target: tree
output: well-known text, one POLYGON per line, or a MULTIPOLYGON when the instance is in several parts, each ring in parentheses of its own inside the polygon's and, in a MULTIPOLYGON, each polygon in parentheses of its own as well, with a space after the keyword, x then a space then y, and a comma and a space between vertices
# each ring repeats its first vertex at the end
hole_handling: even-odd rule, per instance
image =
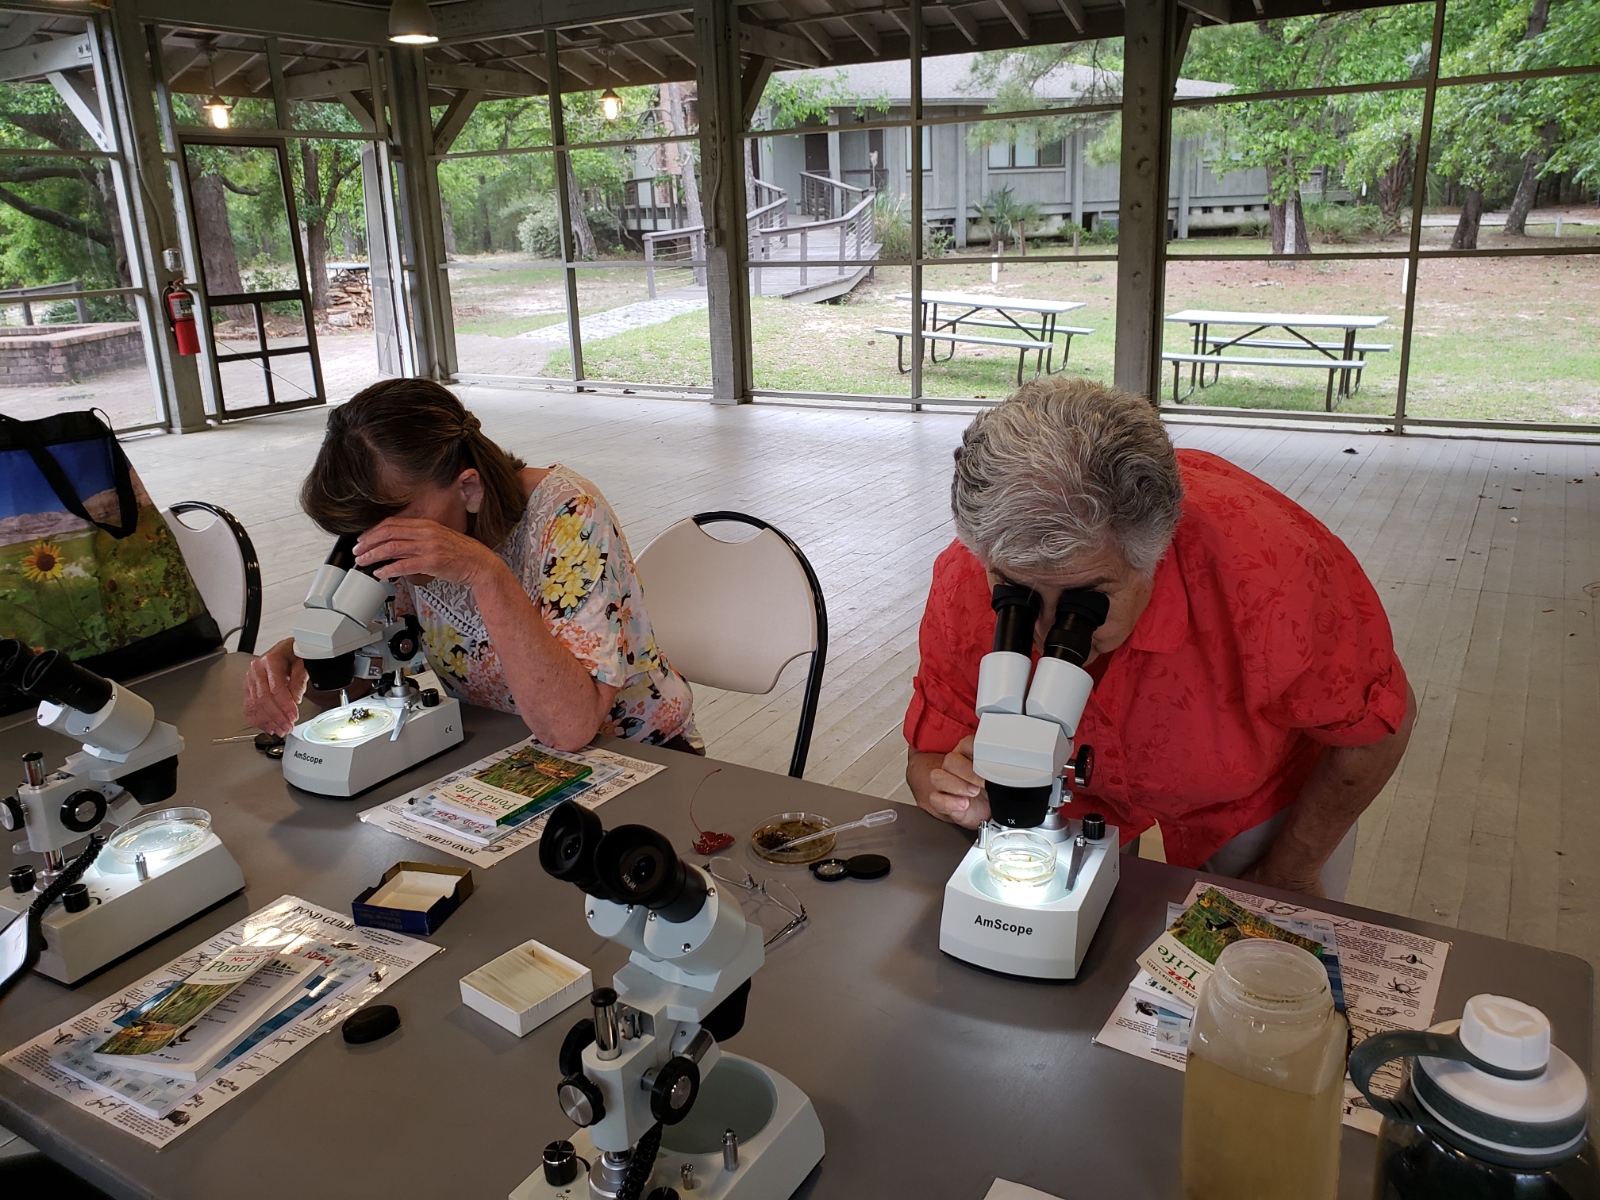
MULTIPOLYGON (((6 283, 29 286, 78 276, 87 287, 131 286, 131 274, 112 180, 107 162, 97 159, 12 158, 0 162, 0 203, 23 219, 3 222, 6 283)), ((87 132, 50 87, 39 84, 0 84, 0 130, 9 125, 9 140, 30 148, 88 151, 96 150, 87 132)))
POLYGON ((327 268, 328 226, 339 199, 341 187, 360 166, 360 144, 346 141, 301 139, 299 144, 302 194, 299 204, 299 215, 305 229, 306 263, 309 278, 313 311, 325 311, 329 306, 329 284, 327 268))
MULTIPOLYGON (((1285 90, 1409 78, 1429 46, 1429 15, 1418 4, 1400 7, 1289 18, 1203 29, 1194 33, 1183 67, 1184 75, 1226 84, 1241 92, 1285 90)), ((1285 253, 1289 227, 1296 233, 1289 251, 1307 254, 1310 248, 1300 204, 1300 190, 1316 168, 1342 163, 1350 124, 1346 109, 1333 99, 1307 98, 1218 105, 1208 111, 1215 128, 1216 170, 1223 174, 1245 168, 1265 169, 1274 253, 1285 253)), ((1407 174, 1401 163, 1409 156, 1404 140, 1392 137, 1383 144, 1392 157, 1376 175, 1407 174)))

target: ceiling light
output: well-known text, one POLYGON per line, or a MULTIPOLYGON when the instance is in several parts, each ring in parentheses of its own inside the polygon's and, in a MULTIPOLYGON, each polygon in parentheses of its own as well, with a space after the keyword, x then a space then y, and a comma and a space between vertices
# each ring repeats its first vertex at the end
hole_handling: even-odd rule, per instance
POLYGON ((389 17, 389 41, 396 43, 414 45, 424 45, 437 43, 439 39, 435 19, 425 0, 392 0, 389 17))
POLYGON ((614 121, 618 119, 623 109, 623 100, 614 90, 608 87, 601 97, 600 102, 603 115, 607 121, 614 121))
POLYGON ((201 106, 201 110, 205 113, 211 125, 217 129, 226 129, 230 126, 232 106, 214 91, 201 106))

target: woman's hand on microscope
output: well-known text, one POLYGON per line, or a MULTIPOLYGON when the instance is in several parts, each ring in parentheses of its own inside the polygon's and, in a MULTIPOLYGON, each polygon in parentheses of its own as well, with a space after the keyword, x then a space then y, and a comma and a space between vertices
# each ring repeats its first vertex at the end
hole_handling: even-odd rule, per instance
POLYGON ((273 646, 254 660, 247 673, 244 685, 244 716, 251 726, 287 738, 298 719, 299 704, 305 695, 309 682, 306 667, 293 652, 293 638, 286 638, 273 646))
POLYGON ((989 818, 990 808, 984 782, 975 772, 972 759, 974 738, 968 735, 929 772, 930 791, 923 806, 934 815, 967 829, 976 829, 989 818))
POLYGON ((431 520, 392 516, 362 534, 354 549, 358 566, 380 565, 373 572, 378 579, 393 580, 403 576, 436 578, 462 586, 480 587, 506 569, 504 562, 486 545, 472 537, 431 520))

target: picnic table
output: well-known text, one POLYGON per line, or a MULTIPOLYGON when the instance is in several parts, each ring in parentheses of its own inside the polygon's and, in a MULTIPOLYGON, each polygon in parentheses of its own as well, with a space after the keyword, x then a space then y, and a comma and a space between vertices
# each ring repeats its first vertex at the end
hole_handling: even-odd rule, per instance
POLYGON ((1357 342, 1358 335, 1387 323, 1388 317, 1342 314, 1286 313, 1186 309, 1166 317, 1167 322, 1188 323, 1193 331, 1191 352, 1164 352, 1162 358, 1174 366, 1174 403, 1180 403, 1197 389, 1206 387, 1206 370, 1213 370, 1213 382, 1219 378, 1222 363, 1247 366, 1325 369, 1329 372, 1325 408, 1331 413, 1336 401, 1356 392, 1368 353, 1388 352, 1390 344, 1357 342), (1311 355, 1246 356, 1223 353, 1236 346, 1259 350, 1314 351, 1311 355), (1314 331, 1335 329, 1344 331, 1341 341, 1318 340, 1314 331), (1179 395, 1180 372, 1186 363, 1190 368, 1189 391, 1179 395), (1212 333, 1212 326, 1239 327, 1245 331, 1231 336, 1212 333), (1281 329, 1288 337, 1259 336, 1273 329, 1281 329))
MULTIPOLYGON (((1066 368, 1072 336, 1092 334, 1092 328, 1059 325, 1061 315, 1086 307, 1083 302, 1038 299, 959 292, 923 291, 918 297, 910 293, 897 293, 894 299, 909 302, 920 300, 922 330, 931 362, 950 361, 958 344, 1001 347, 1018 351, 1017 383, 1020 387, 1028 355, 1035 355, 1035 375, 1058 373, 1066 368), (1053 361, 1056 337, 1065 335, 1060 366, 1053 361), (962 332, 962 327, 1005 331, 1008 336, 962 332), (937 354, 937 343, 945 342, 950 347, 942 361, 937 354)), ((915 334, 909 329, 879 327, 875 332, 897 336, 897 366, 903 375, 910 369, 905 360, 905 342, 915 334)))

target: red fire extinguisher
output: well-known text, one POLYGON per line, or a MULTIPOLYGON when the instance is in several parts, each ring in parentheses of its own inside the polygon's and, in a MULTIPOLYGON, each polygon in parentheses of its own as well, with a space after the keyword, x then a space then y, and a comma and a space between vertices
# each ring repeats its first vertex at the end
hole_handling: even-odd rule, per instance
POLYGON ((173 280, 164 288, 163 297, 169 325, 175 337, 179 354, 186 356, 198 355, 200 348, 194 313, 194 294, 177 280, 173 280))

